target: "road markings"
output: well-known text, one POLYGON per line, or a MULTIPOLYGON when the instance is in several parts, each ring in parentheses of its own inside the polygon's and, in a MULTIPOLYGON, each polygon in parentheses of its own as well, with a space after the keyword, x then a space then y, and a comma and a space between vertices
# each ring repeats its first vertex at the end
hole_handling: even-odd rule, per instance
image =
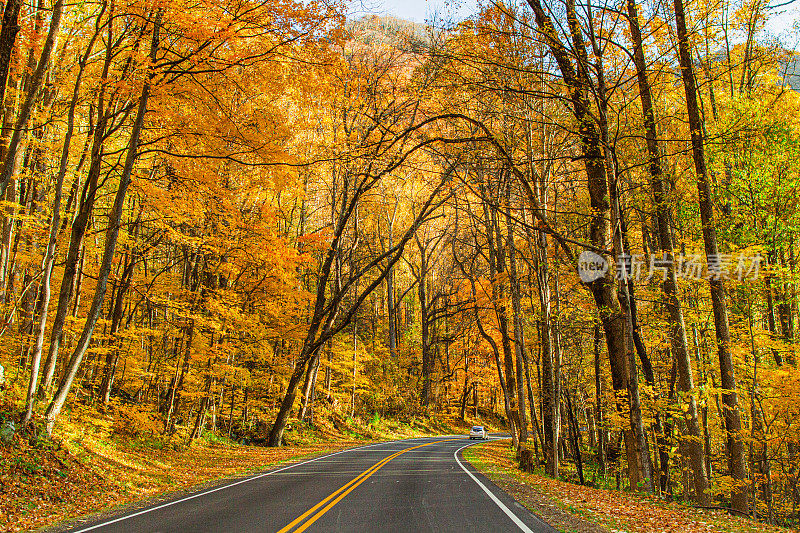
POLYGON ((246 478, 242 480, 202 492, 185 497, 184 498, 146 509, 111 520, 107 521, 82 529, 76 531, 73 533, 83 533, 116 523, 160 509, 190 500, 232 487, 268 476, 273 475, 286 470, 344 453, 350 452, 381 445, 388 443, 382 442, 354 448, 343 450, 322 456, 299 463, 292 464, 285 467, 246 478))
POLYGON ((308 518, 308 520, 294 530, 294 533, 299 533, 304 531, 358 486, 389 462, 395 458, 407 452, 423 447, 447 441, 443 440, 439 440, 407 448, 399 451, 385 458, 363 472, 358 476, 321 501, 283 528, 278 531, 278 533, 286 533, 299 524, 308 518), (323 506, 325 506, 309 518, 308 517, 323 506))
POLYGON ((458 449, 454 452, 454 458, 459 465, 469 477, 473 479, 504 513, 518 526, 520 530, 526 533, 535 533, 523 522, 504 504, 482 483, 462 464, 458 457, 458 453, 465 448, 475 444, 471 443, 464 446, 458 449))

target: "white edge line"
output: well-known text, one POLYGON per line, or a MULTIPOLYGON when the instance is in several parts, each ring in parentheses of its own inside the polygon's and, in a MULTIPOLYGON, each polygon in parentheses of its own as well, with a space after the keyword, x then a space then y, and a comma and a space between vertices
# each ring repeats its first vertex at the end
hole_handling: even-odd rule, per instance
POLYGON ((128 514, 118 518, 100 523, 86 528, 74 531, 74 533, 84 533, 93 530, 157 510, 193 499, 225 489, 229 488, 286 470, 336 455, 357 450, 390 443, 396 441, 387 441, 343 450, 298 463, 286 466, 282 468, 263 473, 212 489, 185 497, 181 499, 165 503, 154 507, 150 507, 132 514, 128 514))
POLYGON ((501 510, 525 533, 535 533, 523 522, 504 504, 482 483, 462 464, 458 457, 458 452, 476 443, 470 443, 458 449, 454 453, 454 457, 456 461, 468 476, 474 480, 501 510))

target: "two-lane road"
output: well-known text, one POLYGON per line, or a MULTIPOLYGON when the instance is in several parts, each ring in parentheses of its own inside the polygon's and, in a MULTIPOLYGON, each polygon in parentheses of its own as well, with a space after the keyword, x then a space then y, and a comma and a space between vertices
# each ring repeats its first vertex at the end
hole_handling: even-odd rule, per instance
POLYGON ((111 518, 90 521, 74 526, 73 532, 196 532, 405 531, 500 531, 551 532, 555 530, 532 514, 477 472, 461 458, 461 450, 471 442, 460 436, 394 441, 350 449, 234 481, 212 489, 180 497, 111 518))

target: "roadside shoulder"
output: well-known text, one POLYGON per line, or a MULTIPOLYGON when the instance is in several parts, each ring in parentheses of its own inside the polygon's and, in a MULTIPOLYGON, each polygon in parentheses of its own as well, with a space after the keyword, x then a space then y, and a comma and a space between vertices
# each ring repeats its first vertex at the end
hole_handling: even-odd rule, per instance
MULTIPOLYGON (((96 500, 86 494, 78 493, 75 498, 50 511, 48 516, 19 516, 19 522, 5 524, 11 531, 32 528, 52 533, 65 531, 85 523, 122 516, 145 508, 201 493, 238 482, 282 467, 353 448, 371 444, 354 441, 341 443, 280 448, 264 448, 241 446, 196 447, 181 453, 161 455, 158 462, 159 472, 145 470, 141 464, 137 465, 141 470, 135 474, 127 472, 130 477, 140 477, 135 484, 122 482, 119 478, 116 483, 111 481, 114 477, 126 475, 122 468, 106 469, 104 478, 109 482, 96 500)), ((98 465, 91 465, 94 470, 98 465)))
POLYGON ((536 514, 561 531, 593 532, 632 531, 644 533, 678 532, 685 533, 704 532, 789 533, 789 529, 729 514, 723 510, 699 508, 677 502, 671 502, 649 495, 580 485, 554 479, 541 475, 526 473, 519 469, 507 439, 473 446, 465 450, 464 457, 486 476, 536 514))
POLYGON ((473 466, 494 483, 537 516, 560 531, 566 531, 578 533, 610 533, 611 530, 589 521, 568 511, 556 502, 520 479, 519 472, 509 456, 507 441, 493 441, 488 443, 482 443, 465 449, 463 455, 473 466))

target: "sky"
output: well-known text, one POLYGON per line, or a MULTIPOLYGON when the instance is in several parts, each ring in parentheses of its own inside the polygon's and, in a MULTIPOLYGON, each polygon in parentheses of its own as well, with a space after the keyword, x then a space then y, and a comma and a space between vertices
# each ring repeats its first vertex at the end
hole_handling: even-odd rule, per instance
POLYGON ((456 20, 466 18, 477 11, 477 0, 354 0, 354 13, 386 15, 391 15, 408 20, 421 23, 431 19, 433 15, 447 19, 451 18, 456 20))
MULTIPOLYGON (((354 19, 367 14, 390 15, 420 23, 432 19, 434 15, 439 19, 448 20, 460 20, 476 12, 478 0, 354 0, 352 15, 354 19)), ((800 38, 800 32, 792 30, 792 24, 800 18, 800 0, 794 0, 790 5, 775 10, 781 14, 771 18, 767 28, 770 33, 788 40, 787 45, 796 45, 800 38)), ((783 4, 787 0, 772 0, 773 5, 783 4)))
MULTIPOLYGON (((776 10, 780 13, 768 22, 768 28, 773 34, 791 38, 794 42, 798 42, 798 35, 800 35, 800 31, 792 27, 794 23, 800 21, 800 1, 795 0, 789 5, 776 10)), ((784 2, 774 2, 773 0, 772 4, 778 4, 784 2)))

